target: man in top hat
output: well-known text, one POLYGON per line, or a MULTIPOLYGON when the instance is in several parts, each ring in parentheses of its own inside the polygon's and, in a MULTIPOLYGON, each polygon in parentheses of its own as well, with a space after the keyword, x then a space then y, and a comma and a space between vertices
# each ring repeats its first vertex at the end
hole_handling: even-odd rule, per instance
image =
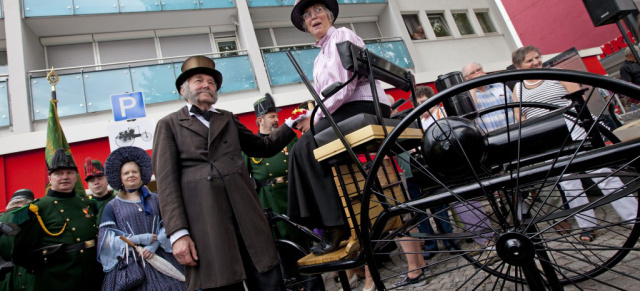
MULTIPOLYGON (((0 291, 17 290, 32 290, 34 285, 34 278, 32 274, 27 273, 25 269, 18 266, 14 266, 11 261, 14 242, 14 236, 0 234, 0 291)), ((0 223, 13 223, 13 211, 20 208, 34 200, 34 195, 32 191, 28 189, 20 189, 13 194, 6 208, 6 212, 0 216, 0 223)))
POLYGON ((102 274, 100 265, 97 261, 96 240, 98 232, 96 217, 98 210, 96 204, 87 197, 77 196, 74 189, 77 179, 77 167, 71 156, 63 149, 57 149, 51 161, 47 166, 51 187, 43 198, 37 200, 13 212, 13 222, 22 228, 15 238, 13 253, 13 260, 15 264, 25 268, 29 272, 35 274, 35 285, 33 290, 99 290, 102 282, 102 274))
POLYGON ((89 157, 87 157, 84 164, 85 176, 85 180, 91 193, 90 198, 96 201, 99 211, 97 217, 98 224, 100 223, 104 208, 110 200, 111 201, 115 196, 109 190, 104 168, 100 160, 93 160, 89 157))
POLYGON ((160 208, 164 221, 164 225, 172 243, 174 256, 185 267, 188 290, 207 289, 244 290, 243 280, 250 290, 281 290, 281 286, 276 249, 270 229, 242 158, 241 151, 256 158, 273 156, 282 150, 296 135, 291 128, 295 121, 288 118, 285 124, 267 136, 262 137, 252 134, 231 112, 214 108, 223 79, 212 59, 204 56, 195 56, 187 59, 182 66, 182 72, 176 80, 176 86, 187 105, 161 119, 157 124, 153 148, 153 166, 156 176, 160 208))

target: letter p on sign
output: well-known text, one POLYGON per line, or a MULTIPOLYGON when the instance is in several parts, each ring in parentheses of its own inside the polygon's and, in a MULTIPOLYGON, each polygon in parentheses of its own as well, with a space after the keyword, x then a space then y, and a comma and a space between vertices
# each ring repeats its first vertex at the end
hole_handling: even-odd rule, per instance
POLYGON ((111 100, 114 117, 114 121, 119 121, 139 118, 146 117, 146 113, 143 96, 141 92, 134 92, 132 93, 111 95, 111 100))

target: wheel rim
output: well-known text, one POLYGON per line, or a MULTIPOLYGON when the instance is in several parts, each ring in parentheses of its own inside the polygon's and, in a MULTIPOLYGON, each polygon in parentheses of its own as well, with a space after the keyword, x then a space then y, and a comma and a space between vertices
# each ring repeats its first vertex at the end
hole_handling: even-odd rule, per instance
MULTIPOLYGON (((413 214, 414 220, 404 225, 409 229, 428 219, 443 220, 423 210, 442 202, 467 201, 467 213, 486 209, 487 215, 484 220, 485 230, 479 231, 470 226, 457 226, 453 232, 470 234, 473 239, 491 234, 489 246, 475 254, 471 251, 475 249, 463 244, 453 245, 460 253, 450 256, 440 255, 428 263, 432 269, 428 277, 436 278, 450 272, 458 272, 464 268, 467 275, 458 286, 488 286, 498 290, 509 284, 523 285, 527 283, 522 267, 524 263, 511 259, 506 245, 519 244, 520 252, 535 253, 529 261, 536 264, 545 287, 552 288, 554 281, 559 284, 574 284, 590 279, 603 286, 618 288, 616 284, 595 277, 607 272, 628 278, 640 283, 640 279, 631 274, 613 269, 633 248, 640 235, 640 227, 633 221, 621 226, 620 219, 605 198, 620 193, 613 201, 626 201, 625 195, 633 195, 636 218, 638 206, 637 198, 638 176, 632 166, 637 166, 638 153, 630 150, 638 147, 632 141, 597 150, 586 150, 595 159, 611 159, 612 173, 592 173, 574 177, 602 180, 623 177, 627 193, 615 188, 612 195, 592 197, 590 203, 564 210, 580 196, 568 196, 570 200, 559 203, 549 201, 562 199, 557 184, 565 184, 569 179, 560 178, 564 173, 577 175, 579 171, 567 170, 576 165, 593 170, 603 167, 593 162, 581 161, 576 154, 564 156, 564 165, 557 156, 546 170, 542 167, 546 172, 529 175, 527 171, 533 171, 537 167, 519 165, 520 158, 513 164, 507 176, 512 177, 511 182, 498 179, 499 175, 479 175, 472 170, 474 178, 469 181, 439 182, 445 194, 388 208, 371 229, 363 227, 362 234, 363 248, 369 264, 375 263, 376 246, 393 241, 394 235, 385 237, 378 232, 386 220, 398 215, 413 214), (591 244, 581 242, 577 236, 587 228, 579 228, 576 218, 590 218, 575 209, 594 210, 596 229, 600 231, 599 237, 591 244), (572 221, 574 234, 561 234, 553 227, 560 225, 562 221, 572 221), (541 195, 534 197, 523 194, 513 195, 528 189, 537 189, 541 195), (612 154, 613 149, 631 154, 623 158, 612 154), (464 189, 474 184, 477 189, 464 189), (414 219, 422 214, 427 217, 414 219), (520 199, 516 204, 511 201, 520 199)), ((632 85, 600 76, 578 72, 554 70, 527 70, 502 73, 475 79, 441 92, 417 108, 402 121, 383 143, 371 168, 371 172, 376 172, 384 156, 400 153, 397 136, 429 108, 449 97, 476 87, 494 83, 503 83, 510 80, 535 79, 552 79, 585 83, 629 96, 640 96, 640 88, 632 85)), ((391 282, 405 274, 407 270, 393 274, 373 270, 374 279, 388 288, 392 286, 391 282)), ((365 188, 363 207, 368 207, 370 198, 378 192, 375 188, 375 175, 368 175, 365 188)), ((425 236, 413 235, 417 240, 446 239, 442 236, 425 236)), ((363 211, 361 221, 368 222, 367 213, 363 211)), ((424 168, 424 172, 437 178, 435 174, 424 168)), ((596 117, 601 117, 603 112, 592 112, 596 117)), ((395 254, 399 257, 408 252, 400 251, 395 254)), ((452 210, 456 206, 450 206, 443 211, 452 210)), ((616 137, 606 134, 611 140, 616 137)), ((454 217, 453 222, 462 222, 454 217)))

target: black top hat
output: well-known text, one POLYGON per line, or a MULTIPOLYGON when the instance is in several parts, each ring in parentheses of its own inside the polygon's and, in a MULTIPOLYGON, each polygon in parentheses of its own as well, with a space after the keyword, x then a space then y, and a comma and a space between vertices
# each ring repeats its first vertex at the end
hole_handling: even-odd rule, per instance
POLYGON ((333 13, 334 19, 334 23, 337 18, 339 13, 339 8, 337 0, 296 0, 294 7, 291 14, 291 21, 295 27, 301 31, 306 32, 303 25, 304 21, 302 15, 307 8, 312 5, 317 4, 322 4, 333 13))
POLYGON ((152 164, 151 159, 148 153, 142 149, 137 147, 128 146, 119 148, 112 152, 105 161, 106 175, 108 184, 114 189, 117 190, 121 189, 123 185, 120 172, 123 165, 128 162, 135 162, 140 169, 141 178, 143 185, 147 185, 150 182, 152 174, 152 164))
POLYGON ((182 84, 190 77, 197 74, 206 74, 212 76, 216 82, 217 90, 218 92, 222 84, 223 79, 221 73, 215 69, 215 62, 211 58, 204 56, 193 56, 185 60, 181 68, 182 73, 177 77, 175 84, 179 92, 182 84))
POLYGON ((34 200, 34 193, 29 189, 22 189, 15 191, 12 196, 11 199, 20 198, 25 198, 30 200, 34 200))
POLYGON ((92 161, 90 157, 86 157, 84 166, 85 176, 85 181, 87 181, 92 178, 98 176, 104 176, 105 173, 104 168, 102 164, 99 160, 93 160, 92 161))
POLYGON ((269 112, 273 111, 274 112, 278 112, 281 110, 278 108, 276 108, 275 103, 272 97, 269 93, 266 93, 264 97, 258 100, 253 104, 256 116, 259 117, 264 115, 269 112))
POLYGON ((55 152, 50 162, 47 166, 49 174, 59 169, 73 169, 78 171, 77 167, 71 155, 67 153, 65 149, 59 147, 55 152))

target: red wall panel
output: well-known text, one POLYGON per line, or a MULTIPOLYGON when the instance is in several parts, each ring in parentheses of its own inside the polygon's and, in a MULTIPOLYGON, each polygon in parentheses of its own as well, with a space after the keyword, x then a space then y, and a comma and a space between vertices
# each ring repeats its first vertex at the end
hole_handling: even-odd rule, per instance
MULTIPOLYGON (((5 207, 13 192, 19 189, 27 188, 32 190, 37 198, 43 197, 44 191, 47 181, 47 176, 46 165, 44 159, 44 148, 40 149, 9 154, 0 157, 0 212, 4 211, 5 207)), ((70 144, 71 149, 76 163, 79 169, 81 178, 84 179, 84 170, 83 166, 85 158, 89 157, 100 160, 104 163, 110 152, 109 143, 108 138, 103 138, 84 141, 70 144)), ((238 115, 240 121, 252 131, 257 132, 258 128, 255 122, 255 114, 251 112, 238 115)), ((298 106, 287 106, 282 108, 279 114, 279 122, 282 124, 286 118, 292 116, 291 112, 298 106)), ((87 188, 86 182, 83 181, 85 188, 87 188)))
POLYGON ((536 46, 540 48, 543 54, 559 53, 576 46, 577 50, 598 47, 621 35, 616 25, 612 24, 599 27, 594 26, 584 5, 581 0, 501 0, 523 44, 536 46))

